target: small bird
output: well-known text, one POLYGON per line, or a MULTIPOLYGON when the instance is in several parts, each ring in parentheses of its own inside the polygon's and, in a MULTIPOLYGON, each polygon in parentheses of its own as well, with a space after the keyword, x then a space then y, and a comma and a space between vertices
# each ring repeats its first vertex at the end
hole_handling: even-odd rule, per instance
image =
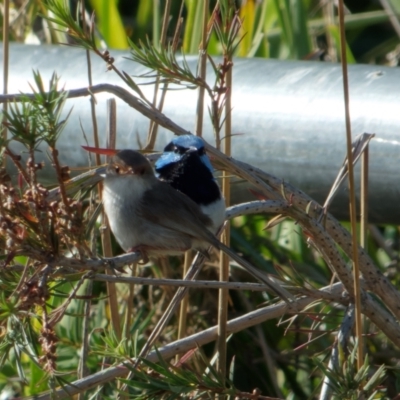
POLYGON ((200 137, 188 134, 176 137, 165 147, 163 153, 155 164, 155 168, 158 178, 186 195, 199 205, 204 214, 210 217, 213 223, 210 229, 215 234, 222 225, 225 219, 225 201, 213 174, 213 168, 209 159, 205 151, 204 142, 200 137))
MULTIPOLYGON (((113 234, 125 252, 140 251, 144 257, 181 254, 190 249, 204 251, 211 245, 220 250, 224 251, 228 256, 241 265, 251 274, 265 284, 287 302, 292 295, 262 272, 258 270, 228 247, 219 241, 210 230, 213 225, 212 220, 202 212, 199 206, 187 196, 176 190, 167 183, 157 179, 150 163, 141 153, 133 150, 121 150, 115 154, 106 171, 103 192, 103 203, 113 234)), ((100 152, 99 149, 85 148, 90 151, 100 152)))

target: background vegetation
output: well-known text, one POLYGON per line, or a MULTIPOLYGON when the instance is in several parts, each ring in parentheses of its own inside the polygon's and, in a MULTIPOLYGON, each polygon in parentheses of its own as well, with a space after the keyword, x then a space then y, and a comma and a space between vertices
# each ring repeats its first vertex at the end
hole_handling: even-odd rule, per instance
MULTIPOLYGON (((57 163, 56 143, 65 122, 59 117, 67 94, 58 95, 57 76, 49 83, 42 81, 39 70, 31 80, 36 93, 35 98, 19 98, 21 108, 11 103, 3 117, 7 119, 8 139, 1 142, 2 152, 18 167, 19 175, 9 177, 3 169, 1 179, 1 244, 4 249, 0 279, 1 362, 0 385, 3 397, 17 395, 32 396, 87 376, 138 354, 174 294, 174 289, 164 285, 139 285, 120 283, 113 289, 105 276, 92 279, 83 266, 70 264, 70 255, 84 260, 100 255, 109 256, 122 253, 116 245, 98 234, 101 223, 94 217, 96 201, 85 187, 74 195, 65 180, 69 170, 57 163), (37 181, 37 172, 43 167, 35 163, 35 151, 40 141, 49 147, 49 166, 55 167, 60 195, 49 202, 49 192, 37 181), (8 150, 9 139, 21 142, 27 147, 22 159, 8 150), (113 295, 119 310, 113 309, 113 295)), ((225 382, 214 363, 215 341, 203 346, 200 356, 188 353, 173 366, 162 363, 144 365, 125 388, 122 380, 105 381, 81 394, 81 398, 115 398, 119 393, 140 398, 175 398, 183 395, 206 398, 222 391, 234 397, 257 398, 259 394, 291 399, 318 398, 324 376, 330 376, 336 398, 358 398, 362 386, 366 398, 393 398, 399 391, 398 349, 381 328, 369 320, 365 320, 365 349, 369 356, 363 373, 356 374, 353 335, 340 351, 339 369, 331 372, 327 367, 339 328, 348 310, 346 304, 325 299, 281 320, 273 319, 234 334, 228 340, 227 367, 229 380, 225 382)), ((103 59, 140 98, 140 89, 112 63, 112 48, 131 49, 133 58, 157 70, 160 85, 172 78, 185 84, 198 85, 188 71, 178 71, 170 62, 174 53, 198 54, 203 32, 203 2, 193 0, 169 2, 93 0, 85 5, 85 25, 79 18, 81 4, 50 1, 11 2, 9 40, 28 43, 68 43, 82 46, 103 59), (92 14, 95 23, 89 33, 92 14), (107 45, 111 54, 103 53, 107 45)), ((213 15, 217 2, 210 1, 207 16, 212 28, 206 52, 211 55, 276 58, 285 59, 308 59, 332 62, 339 60, 339 35, 336 6, 332 2, 303 0, 249 1, 238 2, 221 1, 219 11, 213 15)), ((257 266, 271 273, 276 270, 298 289, 305 286, 319 288, 329 285, 333 274, 318 249, 310 245, 301 222, 287 219, 265 230, 269 217, 264 214, 239 217, 232 221, 231 245, 257 266)), ((400 6, 397 0, 358 2, 346 1, 348 13, 346 17, 348 62, 364 62, 398 66, 400 54, 400 6)), ((398 226, 371 227, 368 247, 372 260, 393 283, 398 282, 398 226)), ((217 323, 218 294, 216 290, 191 289, 186 335, 199 332, 217 323)), ((230 320, 274 301, 263 292, 229 291, 228 311, 230 320)), ((173 259, 127 270, 132 276, 181 278, 181 260, 173 259)), ((226 100, 210 88, 216 139, 218 145, 226 100)), ((156 343, 159 348, 177 338, 178 317, 174 317, 156 343)), ((199 280, 218 280, 217 261, 203 268, 199 280)), ((232 280, 243 281, 248 279, 240 270, 232 268, 232 280)), ((153 136, 157 133, 152 124, 149 129, 148 150, 152 150, 153 136)), ((0 23, 4 24, 5 1, 0 23)), ((223 88, 221 77, 215 81, 223 88)))

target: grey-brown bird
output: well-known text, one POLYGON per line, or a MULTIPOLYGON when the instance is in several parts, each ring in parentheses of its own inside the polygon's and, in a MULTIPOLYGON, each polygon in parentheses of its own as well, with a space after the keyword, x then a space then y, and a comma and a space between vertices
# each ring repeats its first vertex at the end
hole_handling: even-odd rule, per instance
POLYGON ((111 229, 117 241, 125 251, 139 251, 145 256, 156 256, 181 254, 190 249, 204 251, 211 245, 218 249, 223 251, 232 259, 242 266, 251 274, 286 301, 293 297, 289 292, 273 281, 265 274, 258 270, 228 247, 219 241, 209 229, 213 229, 212 220, 202 212, 199 206, 187 196, 174 189, 166 183, 157 179, 150 163, 141 153, 133 150, 121 150, 116 153, 108 167, 104 179, 103 200, 104 208, 108 218, 111 229))

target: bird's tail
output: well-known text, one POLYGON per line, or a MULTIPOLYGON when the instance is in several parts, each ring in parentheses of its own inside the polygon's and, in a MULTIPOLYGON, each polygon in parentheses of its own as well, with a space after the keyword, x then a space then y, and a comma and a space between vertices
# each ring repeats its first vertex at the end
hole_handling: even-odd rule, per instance
POLYGON ((287 303, 294 299, 293 295, 277 283, 273 281, 264 273, 256 268, 237 254, 231 249, 229 247, 218 241, 218 246, 215 242, 215 247, 225 252, 231 259, 235 261, 248 271, 251 275, 267 286, 281 298, 287 303))

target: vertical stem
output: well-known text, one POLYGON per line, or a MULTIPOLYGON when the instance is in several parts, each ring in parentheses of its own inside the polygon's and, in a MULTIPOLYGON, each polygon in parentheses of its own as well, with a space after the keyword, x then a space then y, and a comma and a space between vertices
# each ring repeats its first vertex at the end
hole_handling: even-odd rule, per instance
MULTIPOLYGON (((3 94, 6 95, 8 94, 8 83, 9 61, 9 5, 9 0, 4 0, 4 5, 3 28, 3 94)), ((8 108, 8 103, 6 100, 3 104, 3 111, 4 109, 3 118, 3 122, 6 122, 5 114, 8 108)), ((7 138, 7 126, 3 124, 3 139, 6 140, 7 138)), ((4 156, 3 164, 4 168, 6 164, 6 159, 4 156)))
MULTIPOLYGON (((92 295, 93 284, 93 280, 87 279, 83 285, 83 292, 87 299, 88 300, 84 300, 84 307, 82 331, 82 340, 81 357, 79 361, 78 370, 78 378, 81 379, 89 375, 89 370, 87 365, 87 361, 90 347, 89 344, 90 315, 92 303, 91 299, 92 295)), ((79 400, 84 399, 84 394, 80 393, 78 398, 79 400)))
MULTIPOLYGON (((367 251, 368 243, 367 239, 368 233, 368 188, 369 166, 369 145, 368 143, 361 157, 361 210, 360 233, 360 243, 363 248, 367 251)), ((362 318, 362 325, 363 333, 367 334, 369 327, 369 323, 367 318, 363 313, 362 318)))
MULTIPOLYGON (((207 29, 209 1, 207 0, 203 0, 203 16, 202 37, 202 41, 200 44, 200 57, 199 70, 198 74, 201 79, 205 80, 206 71, 207 49, 207 29)), ((195 135, 202 136, 204 109, 204 101, 205 89, 202 84, 199 88, 198 95, 196 118, 195 135)), ((178 339, 182 338, 185 334, 188 302, 188 294, 186 294, 181 303, 180 309, 178 331, 178 339)), ((185 278, 192 259, 190 251, 185 253, 183 276, 185 278)))
MULTIPOLYGON (((180 307, 179 319, 178 328, 178 339, 180 339, 184 337, 186 332, 186 324, 187 314, 188 302, 189 298, 188 297, 188 293, 186 293, 182 300, 180 307)), ((191 264, 192 258, 192 252, 188 250, 185 254, 183 270, 183 280, 187 274, 189 268, 191 264)))
POLYGON ((368 188, 369 166, 369 146, 368 144, 362 155, 361 162, 361 221, 360 232, 361 232, 360 239, 360 243, 363 248, 367 251, 367 242, 368 220, 368 188))
MULTIPOLYGON (((121 340, 122 333, 120 320, 116 286, 114 282, 107 282, 107 288, 108 300, 110 308, 111 323, 118 340, 121 340)), ((108 109, 108 144, 110 148, 115 148, 116 132, 116 109, 115 100, 113 99, 108 101, 107 105, 108 109)), ((106 216, 103 210, 103 219, 105 228, 101 232, 101 239, 103 251, 103 255, 106 257, 112 257, 111 236, 109 225, 106 216)), ((91 95, 91 112, 93 131, 93 135, 95 147, 99 147, 99 142, 95 103, 95 98, 91 95)), ((92 80, 91 61, 89 50, 86 50, 88 79, 89 87, 93 84, 92 80)), ((82 24, 85 35, 88 35, 88 30, 86 25, 85 12, 85 5, 84 0, 81 1, 81 12, 82 24)), ((101 164, 100 155, 96 153, 96 165, 99 166, 101 164)), ((98 184, 100 201, 102 196, 102 185, 98 184)), ((106 274, 112 274, 112 271, 106 268, 106 274)))
POLYGON ((357 233, 356 222, 356 205, 353 162, 352 161, 352 149, 351 128, 349 104, 349 90, 347 64, 346 49, 346 43, 344 19, 344 11, 343 0, 339 0, 339 20, 341 51, 341 60, 343 79, 344 98, 345 114, 347 149, 349 180, 350 204, 350 213, 352 240, 353 264, 354 290, 356 321, 356 336, 358 340, 357 355, 357 366, 359 370, 363 364, 363 351, 362 330, 361 307, 359 262, 358 255, 357 233))
MULTIPOLYGON (((217 367, 222 377, 226 377, 226 365, 227 351, 226 347, 227 327, 228 301, 229 292, 228 289, 219 289, 218 316, 218 336, 217 340, 218 354, 218 363, 217 367)), ((225 102, 225 129, 224 152, 227 156, 231 156, 231 104, 232 82, 232 68, 228 68, 226 75, 226 86, 227 90, 225 102)), ((225 282, 229 280, 229 258, 225 253, 221 252, 220 257, 220 281, 225 282)), ((230 205, 230 173, 223 171, 222 178, 222 190, 227 207, 230 205)), ((230 223, 227 221, 222 240, 228 247, 230 244, 230 223)))
MULTIPOLYGON (((158 2, 159 1, 155 0, 154 5, 154 16, 153 20, 154 38, 154 46, 157 48, 164 48, 167 36, 167 32, 170 14, 171 4, 171 0, 167 0, 165 6, 160 40, 158 41, 157 39, 159 35, 158 31, 159 17, 158 2)), ((158 125, 153 119, 150 123, 148 136, 147 143, 144 149, 153 150, 154 148, 158 129, 158 125)), ((157 105, 157 97, 159 88, 160 80, 160 76, 158 73, 154 87, 153 102, 153 106, 156 107, 157 105)), ((164 85, 164 90, 161 95, 160 103, 158 109, 161 111, 163 107, 167 90, 167 84, 164 85)))
MULTIPOLYGON (((203 17, 202 36, 202 40, 200 44, 200 59, 198 75, 204 82, 206 75, 207 48, 207 37, 208 32, 207 25, 209 4, 209 0, 203 0, 203 17)), ((197 107, 196 118, 195 135, 202 136, 203 121, 204 115, 204 101, 205 89, 204 85, 200 85, 198 91, 198 98, 197 107)))
MULTIPOLYGON (((131 283, 133 284, 129 284, 129 294, 127 302, 126 312, 125 323, 125 330, 124 335, 126 340, 128 340, 130 336, 130 329, 132 321, 133 306, 134 296, 135 284, 131 283)), ((135 263, 132 266, 131 272, 131 276, 137 276, 138 270, 137 265, 139 264, 135 263)))
MULTIPOLYGON (((52 158, 56 172, 58 182, 59 186, 59 189, 62 201, 67 211, 69 208, 69 203, 67 194, 62 176, 61 167, 58 156, 58 150, 53 146, 51 146, 50 149, 52 156, 52 158)), ((32 152, 31 156, 33 160, 34 153, 32 152)))
MULTIPOLYGON (((114 331, 118 340, 122 339, 121 323, 120 320, 118 302, 117 292, 115 283, 111 282, 107 282, 107 290, 110 309, 111 320, 114 331)), ((107 101, 108 121, 108 125, 107 140, 109 148, 114 149, 116 144, 116 104, 115 99, 110 99, 107 101)), ((112 257, 111 234, 106 215, 103 211, 103 219, 105 228, 102 231, 101 240, 102 238, 103 255, 106 257, 112 257)), ((106 274, 113 274, 112 270, 106 268, 106 274)))
POLYGON ((331 1, 326 1, 325 4, 322 9, 324 18, 326 20, 325 24, 326 30, 325 32, 327 41, 329 58, 331 62, 337 62, 337 53, 332 35, 331 32, 326 28, 334 24, 334 12, 335 6, 333 2, 331 1))
POLYGON ((153 21, 152 25, 153 29, 153 44, 154 44, 156 48, 158 48, 160 36, 160 29, 159 25, 160 21, 160 0, 153 0, 153 21))
MULTIPOLYGON (((86 364, 89 351, 89 324, 90 312, 92 304, 91 300, 86 300, 84 308, 83 339, 82 344, 82 357, 80 361, 80 377, 82 378, 87 375, 88 371, 86 364)), ((91 116, 92 122, 94 143, 95 147, 99 147, 98 132, 94 95, 90 96, 91 116)), ((90 51, 86 50, 87 71, 89 87, 93 85, 92 79, 91 62, 90 51)), ((82 28, 87 36, 88 31, 86 23, 85 6, 85 1, 81 0, 81 8, 82 28)), ((90 280, 86 285, 86 293, 89 299, 92 293, 93 287, 93 282, 90 280)), ((95 158, 97 167, 101 163, 99 154, 95 154, 95 158)), ((101 200, 102 184, 98 185, 99 196, 101 200)), ((55 36, 55 31, 51 29, 52 34, 55 36)), ((85 397, 80 395, 79 400, 85 397)), ((51 23, 49 23, 49 27, 52 27, 51 23)))

